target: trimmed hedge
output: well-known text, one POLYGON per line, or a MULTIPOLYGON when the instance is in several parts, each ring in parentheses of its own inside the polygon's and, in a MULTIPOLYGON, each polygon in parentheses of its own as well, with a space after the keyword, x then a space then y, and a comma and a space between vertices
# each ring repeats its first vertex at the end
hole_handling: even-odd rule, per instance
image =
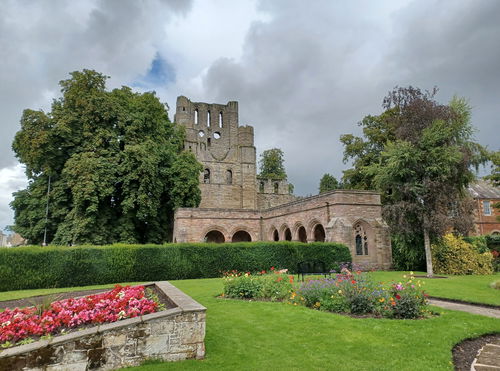
POLYGON ((239 271, 258 271, 272 267, 287 268, 294 274, 299 261, 323 260, 330 269, 337 269, 340 262, 352 262, 348 248, 344 245, 335 243, 261 242, 251 243, 230 243, 222 244, 192 243, 157 245, 127 245, 119 244, 107 246, 50 247, 31 246, 0 249, 0 291, 27 289, 81 286, 123 282, 186 279, 219 277, 223 271, 235 269, 239 271))

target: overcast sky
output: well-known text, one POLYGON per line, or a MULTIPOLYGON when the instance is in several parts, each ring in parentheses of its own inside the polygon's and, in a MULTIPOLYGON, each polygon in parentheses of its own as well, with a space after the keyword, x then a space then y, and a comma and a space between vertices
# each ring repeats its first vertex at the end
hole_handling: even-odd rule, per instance
POLYGON ((405 86, 410 84, 425 89, 440 88, 437 99, 446 104, 454 94, 468 98, 473 108, 472 122, 477 129, 476 140, 492 149, 499 150, 500 133, 500 0, 405 0, 383 1, 203 0, 191 1, 175 0, 43 1, 3 0, 0 4, 0 227, 12 224, 13 214, 8 205, 14 191, 27 186, 22 167, 14 157, 11 146, 23 108, 49 110, 52 99, 59 96, 58 82, 69 77, 68 72, 85 68, 93 69, 111 76, 108 87, 131 86, 140 91, 155 90, 163 102, 174 108, 177 95, 185 95, 195 101, 223 103, 232 100, 239 100, 240 123, 254 126, 258 153, 276 146, 284 150, 289 181, 295 185, 295 194, 302 195, 317 193, 319 179, 326 171, 340 178, 346 166, 342 162, 341 133, 360 133, 357 124, 366 114, 380 114, 382 98, 396 85, 405 86))

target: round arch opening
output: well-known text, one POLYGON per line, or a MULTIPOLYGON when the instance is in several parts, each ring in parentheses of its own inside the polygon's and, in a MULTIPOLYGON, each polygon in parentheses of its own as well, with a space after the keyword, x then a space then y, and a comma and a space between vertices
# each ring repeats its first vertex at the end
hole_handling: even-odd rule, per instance
POLYGON ((273 233, 273 240, 275 241, 279 241, 279 234, 278 230, 275 229, 273 233))
POLYGON ((284 230, 284 239, 287 241, 291 241, 292 239, 292 234, 289 228, 286 228, 285 232, 284 230))
POLYGON ((205 242, 212 243, 223 243, 225 242, 225 238, 223 234, 220 231, 216 230, 211 230, 213 231, 209 231, 205 236, 205 242))
POLYGON ((313 231, 314 237, 314 241, 319 242, 324 242, 325 240, 326 234, 324 228, 321 224, 317 224, 314 228, 314 233, 313 231))
POLYGON ((306 230, 304 226, 301 226, 298 230, 297 234, 298 238, 299 241, 303 243, 307 243, 307 235, 306 230))
POLYGON ((232 242, 250 242, 252 241, 251 237, 249 233, 243 230, 242 230, 235 232, 232 238, 232 242))

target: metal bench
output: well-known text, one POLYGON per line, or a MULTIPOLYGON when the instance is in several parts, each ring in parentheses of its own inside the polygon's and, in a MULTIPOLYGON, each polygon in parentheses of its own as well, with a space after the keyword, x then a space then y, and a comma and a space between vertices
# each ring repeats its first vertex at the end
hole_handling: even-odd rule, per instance
POLYGON ((297 267, 297 271, 298 279, 302 276, 302 281, 304 281, 304 275, 318 275, 331 276, 331 273, 329 269, 327 269, 325 262, 321 261, 303 261, 298 263, 297 267))

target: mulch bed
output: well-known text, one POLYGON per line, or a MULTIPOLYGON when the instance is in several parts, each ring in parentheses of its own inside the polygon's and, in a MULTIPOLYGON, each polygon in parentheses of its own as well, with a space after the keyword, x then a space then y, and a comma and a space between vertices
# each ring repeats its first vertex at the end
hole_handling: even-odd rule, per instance
POLYGON ((472 363, 476 357, 480 349, 486 344, 496 340, 500 339, 500 334, 489 334, 477 338, 465 340, 454 346, 452 351, 453 359, 455 370, 460 371, 470 371, 472 363))

